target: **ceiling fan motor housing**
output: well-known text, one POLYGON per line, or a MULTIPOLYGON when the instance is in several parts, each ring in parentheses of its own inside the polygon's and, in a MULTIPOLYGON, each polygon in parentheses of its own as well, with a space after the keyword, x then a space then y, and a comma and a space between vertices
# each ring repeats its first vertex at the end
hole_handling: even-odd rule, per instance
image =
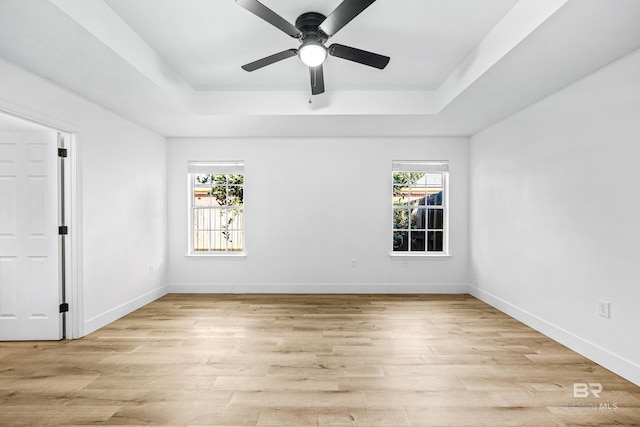
POLYGON ((323 44, 327 41, 328 37, 319 28, 320 24, 327 18, 323 14, 315 12, 308 12, 301 15, 296 19, 295 26, 297 28, 302 32, 301 42, 304 43, 308 41, 316 41, 323 44))

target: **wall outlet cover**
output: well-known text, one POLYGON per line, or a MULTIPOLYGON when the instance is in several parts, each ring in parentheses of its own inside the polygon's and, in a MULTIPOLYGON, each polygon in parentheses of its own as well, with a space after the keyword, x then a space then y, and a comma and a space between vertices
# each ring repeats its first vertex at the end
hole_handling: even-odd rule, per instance
POLYGON ((603 317, 608 318, 610 318, 610 303, 606 301, 598 301, 598 314, 603 317))

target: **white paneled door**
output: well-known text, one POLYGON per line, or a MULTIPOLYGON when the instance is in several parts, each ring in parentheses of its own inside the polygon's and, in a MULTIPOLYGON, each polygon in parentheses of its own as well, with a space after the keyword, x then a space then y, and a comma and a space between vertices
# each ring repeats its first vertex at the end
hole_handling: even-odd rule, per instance
POLYGON ((58 213, 58 199, 59 191, 57 145, 57 132, 13 132, 0 133, 0 340, 57 340, 62 338, 60 307, 58 213))

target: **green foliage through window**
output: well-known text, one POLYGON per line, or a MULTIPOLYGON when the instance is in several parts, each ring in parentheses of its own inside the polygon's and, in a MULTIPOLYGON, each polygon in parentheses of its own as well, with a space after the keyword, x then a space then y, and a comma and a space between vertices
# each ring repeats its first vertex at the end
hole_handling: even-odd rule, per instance
POLYGON ((442 252, 444 248, 444 205, 443 201, 444 185, 444 177, 442 172, 418 172, 394 171, 392 177, 392 203, 393 221, 392 226, 393 252, 442 252))
POLYGON ((244 238, 243 225, 244 201, 244 174, 193 174, 193 181, 194 238, 193 245, 193 251, 242 251, 244 238))

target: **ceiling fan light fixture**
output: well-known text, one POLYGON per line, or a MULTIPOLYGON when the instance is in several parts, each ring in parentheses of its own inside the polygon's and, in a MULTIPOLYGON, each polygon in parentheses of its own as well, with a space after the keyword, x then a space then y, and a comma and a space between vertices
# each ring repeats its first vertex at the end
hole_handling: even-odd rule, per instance
POLYGON ((298 55, 304 64, 310 67, 315 67, 321 65, 327 57, 327 50, 325 46, 321 43, 317 41, 313 40, 309 40, 304 42, 298 50, 298 55))

